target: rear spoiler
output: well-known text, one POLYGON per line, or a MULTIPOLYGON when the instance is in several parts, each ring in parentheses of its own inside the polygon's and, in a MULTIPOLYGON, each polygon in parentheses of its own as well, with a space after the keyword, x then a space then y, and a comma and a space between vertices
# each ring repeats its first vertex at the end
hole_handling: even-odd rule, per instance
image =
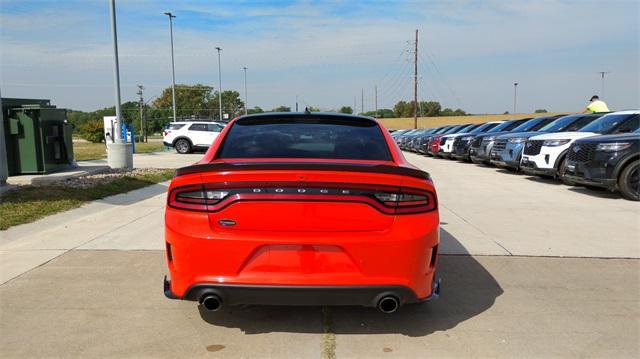
POLYGON ((295 162, 257 163, 253 162, 235 163, 222 163, 198 164, 177 169, 176 176, 198 173, 209 172, 239 171, 262 170, 301 170, 334 171, 374 173, 398 175, 407 176, 426 180, 430 180, 430 174, 424 171, 407 167, 385 165, 355 164, 325 163, 299 163, 295 162))

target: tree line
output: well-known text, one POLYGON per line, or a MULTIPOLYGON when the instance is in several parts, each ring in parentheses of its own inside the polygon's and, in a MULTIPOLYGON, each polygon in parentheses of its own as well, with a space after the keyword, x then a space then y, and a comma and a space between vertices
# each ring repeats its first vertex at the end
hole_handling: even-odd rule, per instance
MULTIPOLYGON (((237 90, 225 90, 220 94, 211 87, 201 84, 191 85, 181 84, 176 86, 176 117, 180 120, 186 120, 194 118, 207 118, 219 120, 219 94, 222 100, 222 111, 230 119, 245 113, 245 104, 237 90)), ((144 104, 142 109, 146 122, 146 134, 159 133, 173 119, 172 100, 172 91, 169 87, 164 89, 160 95, 149 104, 144 104)), ((88 112, 69 110, 68 119, 76 128, 80 135, 86 139, 95 142, 103 140, 102 136, 103 116, 115 116, 115 107, 114 106, 88 112)), ((400 101, 391 109, 382 109, 360 113, 360 115, 383 118, 414 117, 414 101, 400 101)), ((418 101, 418 116, 422 117, 433 116, 457 116, 466 115, 465 111, 459 109, 453 110, 449 108, 442 109, 440 103, 435 101, 418 101)), ((129 101, 121 104, 122 117, 125 123, 134 125, 136 134, 140 134, 140 103, 136 101, 129 101)), ((247 113, 251 114, 267 112, 290 112, 292 107, 284 106, 279 106, 269 110, 265 110, 257 106, 247 109, 247 113)), ((326 111, 350 114, 354 114, 354 109, 349 106, 343 106, 339 109, 326 111)), ((319 108, 308 105, 307 109, 312 112, 320 112, 319 108)))

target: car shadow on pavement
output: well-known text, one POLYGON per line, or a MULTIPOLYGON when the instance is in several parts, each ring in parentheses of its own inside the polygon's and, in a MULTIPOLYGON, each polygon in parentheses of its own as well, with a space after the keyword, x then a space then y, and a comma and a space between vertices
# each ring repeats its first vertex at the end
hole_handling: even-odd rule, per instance
POLYGON ((418 337, 453 328, 489 309, 503 292, 499 284, 487 270, 474 257, 470 256, 456 238, 443 229, 441 238, 445 247, 454 249, 453 254, 462 251, 467 254, 440 255, 437 275, 443 280, 439 299, 424 303, 405 305, 393 314, 384 314, 373 308, 348 306, 327 308, 311 307, 250 306, 231 308, 217 312, 209 312, 199 307, 201 318, 211 325, 240 329, 246 334, 256 334, 277 332, 353 334, 401 334, 412 337, 418 337))
POLYGON ((596 187, 592 188, 580 187, 576 186, 574 187, 570 187, 567 189, 573 192, 600 198, 613 199, 625 200, 620 194, 616 192, 612 192, 604 188, 598 188, 596 187))

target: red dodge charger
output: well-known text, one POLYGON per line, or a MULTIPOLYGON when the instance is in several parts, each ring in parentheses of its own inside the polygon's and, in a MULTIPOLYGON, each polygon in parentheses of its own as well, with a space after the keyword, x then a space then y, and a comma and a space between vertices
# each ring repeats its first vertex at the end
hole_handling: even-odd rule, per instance
POLYGON ((429 174, 414 167, 406 161, 387 131, 372 118, 347 115, 314 113, 270 113, 239 117, 231 122, 217 138, 202 160, 191 166, 179 169, 169 188, 165 217, 166 256, 170 277, 164 280, 165 295, 170 298, 197 301, 206 309, 214 311, 226 306, 246 304, 275 305, 358 305, 374 307, 391 314, 401 305, 438 298, 439 280, 435 275, 439 240, 439 220, 437 195, 429 174))

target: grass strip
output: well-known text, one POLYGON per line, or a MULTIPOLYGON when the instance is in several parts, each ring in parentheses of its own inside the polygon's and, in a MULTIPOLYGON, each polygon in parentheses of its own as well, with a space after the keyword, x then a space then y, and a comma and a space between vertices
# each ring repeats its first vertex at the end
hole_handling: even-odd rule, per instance
MULTIPOLYGON (((106 145, 103 143, 77 142, 73 143, 74 149, 74 157, 76 161, 85 161, 106 158, 106 145)), ((164 146, 161 142, 153 141, 155 142, 135 143, 136 153, 143 153, 160 152, 164 150, 164 146)))
POLYGON ((82 188, 66 187, 58 185, 36 186, 22 186, 3 194, 0 198, 0 230, 5 230, 13 226, 31 222, 50 215, 78 207, 85 203, 118 194, 127 192, 171 179, 176 170, 168 169, 121 177, 110 182, 97 184, 88 188, 82 188))

